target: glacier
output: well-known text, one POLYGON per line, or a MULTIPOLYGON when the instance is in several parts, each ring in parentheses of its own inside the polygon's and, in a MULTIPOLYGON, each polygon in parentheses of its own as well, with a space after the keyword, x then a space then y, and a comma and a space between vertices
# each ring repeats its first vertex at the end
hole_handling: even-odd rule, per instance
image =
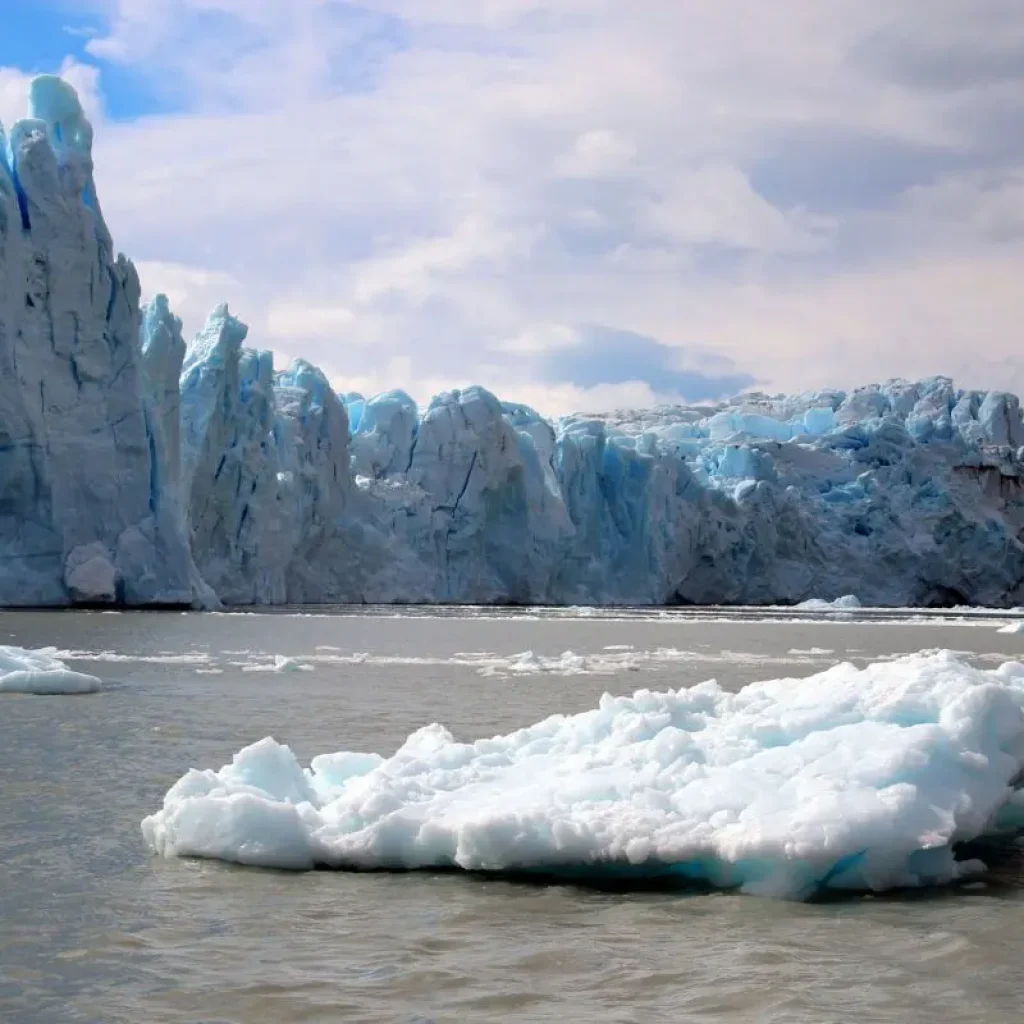
POLYGON ((503 736, 458 743, 440 724, 420 728, 392 756, 348 751, 316 756, 304 770, 290 749, 268 737, 243 749, 221 770, 191 770, 167 792, 161 808, 141 822, 144 840, 153 852, 168 857, 204 857, 253 866, 303 870, 318 866, 362 870, 452 869, 500 873, 533 873, 585 881, 659 878, 802 900, 829 889, 868 891, 949 883, 985 871, 985 864, 963 853, 963 844, 981 838, 1014 837, 1024 823, 1024 792, 1018 788, 1024 768, 1024 665, 1012 661, 993 671, 979 670, 948 651, 867 665, 840 664, 811 677, 754 683, 733 694, 710 682, 670 692, 637 691, 632 697, 604 696, 596 708, 572 716, 556 715, 503 736))
POLYGON ((189 603, 193 598, 188 541, 174 498, 172 449, 159 447, 154 413, 166 399, 161 371, 174 370, 170 363, 146 376, 140 337, 140 284, 132 263, 115 253, 96 195, 91 156, 92 130, 70 85, 46 76, 31 83, 30 118, 15 123, 8 139, 0 126, 0 466, 0 605, 34 605, 103 602, 130 604, 189 603))
POLYGON ((342 602, 427 602, 545 604, 784 604, 852 598, 866 606, 1013 606, 1024 603, 1024 425, 1018 398, 1005 392, 961 389, 943 376, 786 396, 751 392, 721 402, 546 419, 527 406, 503 401, 479 386, 444 392, 422 408, 406 393, 337 394, 323 372, 301 360, 277 370, 270 352, 247 347, 249 329, 222 304, 188 343, 164 295, 142 305, 139 279, 129 259, 115 254, 92 179, 91 128, 70 85, 45 75, 32 83, 29 117, 0 139, 0 556, 0 605, 249 605, 342 602))

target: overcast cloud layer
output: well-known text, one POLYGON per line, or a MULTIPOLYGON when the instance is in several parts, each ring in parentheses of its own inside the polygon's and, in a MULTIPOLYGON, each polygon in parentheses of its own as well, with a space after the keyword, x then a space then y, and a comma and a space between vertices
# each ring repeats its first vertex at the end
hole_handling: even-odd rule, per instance
MULTIPOLYGON (((549 412, 722 395, 752 386, 773 391, 851 385, 891 376, 953 375, 964 386, 1024 388, 1018 345, 1024 313, 1024 4, 1017 0, 780 0, 363 0, 84 0, 63 35, 65 65, 97 124, 96 163, 101 200, 118 245, 137 262, 146 292, 166 291, 190 331, 221 298, 251 326, 249 342, 321 364, 343 391, 403 387, 419 398, 474 381, 549 412)), ((0 119, 23 114, 28 74, 58 68, 20 59, 6 47, 0 71, 0 119)))

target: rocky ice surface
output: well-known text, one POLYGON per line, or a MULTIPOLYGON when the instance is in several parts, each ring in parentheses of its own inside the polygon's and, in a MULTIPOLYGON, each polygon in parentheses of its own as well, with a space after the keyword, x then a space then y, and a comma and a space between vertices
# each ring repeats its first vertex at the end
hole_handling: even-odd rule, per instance
POLYGON ((270 354, 246 348, 247 328, 221 305, 187 346, 164 296, 143 307, 133 264, 115 253, 100 211, 92 176, 91 129, 71 88, 55 78, 41 78, 32 87, 31 116, 0 141, 0 572, 0 605, 284 603, 288 602, 789 603, 854 595, 867 605, 1018 605, 1024 602, 1024 430, 1018 398, 1005 393, 961 390, 945 377, 791 396, 744 394, 725 403, 545 420, 527 406, 504 403, 480 387, 442 393, 423 410, 404 392, 337 395, 321 371, 301 361, 276 372, 270 354))

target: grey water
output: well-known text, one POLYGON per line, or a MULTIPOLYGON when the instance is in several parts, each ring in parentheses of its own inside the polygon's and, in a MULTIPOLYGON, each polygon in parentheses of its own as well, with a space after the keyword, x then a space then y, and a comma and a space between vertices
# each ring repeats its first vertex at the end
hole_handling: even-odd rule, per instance
POLYGON ((271 734, 303 759, 342 748, 392 752, 414 728, 439 720, 464 740, 504 732, 556 712, 584 711, 603 693, 675 687, 713 678, 732 689, 756 679, 808 675, 843 659, 857 663, 933 647, 968 651, 983 665, 1023 656, 1024 636, 998 634, 990 621, 962 616, 836 615, 718 611, 627 612, 340 609, 313 614, 0 613, 0 644, 61 647, 72 667, 101 676, 107 689, 89 697, 0 697, 0 1022, 420 1022, 821 1022, 1018 1021, 1024 1017, 1024 873, 1013 866, 979 886, 798 905, 734 894, 596 890, 449 874, 278 873, 208 862, 159 860, 144 849, 138 824, 189 767, 220 767, 243 745, 271 734), (568 650, 590 657, 585 674, 509 674, 507 658, 526 650, 553 658, 568 650), (311 671, 264 672, 275 654, 305 660, 311 671))

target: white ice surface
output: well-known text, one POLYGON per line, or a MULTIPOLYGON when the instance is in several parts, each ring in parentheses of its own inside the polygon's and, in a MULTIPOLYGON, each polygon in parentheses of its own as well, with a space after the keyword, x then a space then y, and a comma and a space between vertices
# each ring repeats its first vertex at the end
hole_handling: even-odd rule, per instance
POLYGON ((313 671, 313 666, 299 661, 294 658, 279 655, 274 655, 272 662, 260 662, 241 666, 244 672, 259 673, 265 672, 280 673, 307 671, 313 671))
POLYGON ((845 595, 830 601, 818 598, 812 598, 801 602, 794 607, 800 610, 859 610, 862 606, 860 600, 854 595, 845 595))
POLYGON ((0 692, 54 695, 96 692, 102 688, 101 681, 96 677, 70 670, 65 663, 57 658, 57 648, 30 650, 12 646, 0 646, 0 692))
POLYGON ((998 812, 1016 808, 1012 785, 1024 765, 1024 665, 1012 661, 993 671, 978 670, 948 651, 872 664, 861 670, 845 663, 808 678, 765 681, 728 694, 712 681, 677 691, 602 698, 598 707, 578 715, 553 717, 503 736, 462 743, 436 723, 416 731, 391 757, 350 751, 318 757, 303 771, 291 750, 268 737, 242 750, 221 770, 189 771, 167 794, 162 808, 141 823, 147 846, 163 856, 196 856, 266 867, 307 869, 317 865, 354 869, 458 868, 485 872, 532 871, 631 878, 662 875, 773 896, 804 898, 824 888, 867 890, 946 883, 983 869, 977 861, 957 861, 953 844, 991 832, 998 812))

